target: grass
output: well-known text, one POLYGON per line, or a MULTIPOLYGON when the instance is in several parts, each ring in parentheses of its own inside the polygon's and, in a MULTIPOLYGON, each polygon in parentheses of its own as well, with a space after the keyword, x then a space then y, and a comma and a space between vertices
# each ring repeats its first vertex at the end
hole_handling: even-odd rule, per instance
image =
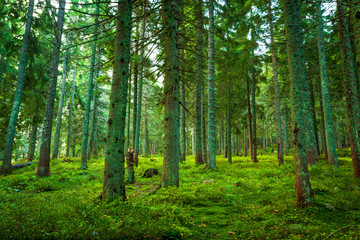
POLYGON ((276 156, 259 156, 259 163, 253 163, 244 157, 234 157, 232 166, 221 156, 217 157, 217 171, 204 170, 202 166, 196 166, 193 156, 188 156, 186 163, 180 163, 180 188, 162 188, 154 193, 160 182, 160 176, 149 178, 140 178, 147 168, 156 168, 162 171, 162 157, 152 157, 155 161, 145 158, 140 158, 140 165, 136 170, 136 183, 127 186, 127 202, 116 201, 110 202, 102 201, 100 197, 102 190, 104 159, 91 159, 88 164, 89 169, 85 171, 79 170, 81 160, 73 157, 68 163, 61 159, 52 161, 51 165, 52 175, 47 178, 35 178, 35 165, 16 170, 12 175, 0 177, 0 239, 7 239, 325 239, 360 239, 360 188, 355 183, 352 170, 351 159, 347 157, 340 157, 340 170, 335 171, 330 169, 324 160, 310 169, 311 182, 316 202, 315 206, 306 208, 297 208, 295 202, 293 157, 286 157, 284 166, 278 167, 276 156))

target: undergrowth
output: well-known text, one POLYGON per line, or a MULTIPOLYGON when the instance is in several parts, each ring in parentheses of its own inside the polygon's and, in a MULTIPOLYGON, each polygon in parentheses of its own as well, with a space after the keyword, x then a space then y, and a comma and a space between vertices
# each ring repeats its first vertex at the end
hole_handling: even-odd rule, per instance
POLYGON ((35 178, 35 164, 15 171, 10 175, 0 177, 0 239, 7 239, 325 239, 360 239, 360 188, 355 183, 352 170, 351 159, 347 157, 340 157, 340 170, 331 170, 325 161, 321 160, 316 166, 310 168, 311 182, 316 202, 315 206, 306 208, 298 208, 295 202, 293 157, 286 157, 284 166, 277 166, 276 156, 258 156, 260 163, 252 163, 247 157, 233 157, 233 164, 229 165, 222 156, 217 156, 217 169, 212 171, 204 169, 204 166, 196 166, 193 156, 188 156, 186 162, 180 164, 180 188, 161 188, 156 190, 160 182, 160 175, 149 178, 141 178, 146 169, 151 168, 162 170, 162 157, 140 158, 139 166, 136 170, 136 183, 127 185, 127 202, 117 201, 108 202, 101 199, 104 159, 90 159, 87 170, 80 170, 80 159, 76 158, 52 160, 51 165, 52 175, 46 178, 35 178))

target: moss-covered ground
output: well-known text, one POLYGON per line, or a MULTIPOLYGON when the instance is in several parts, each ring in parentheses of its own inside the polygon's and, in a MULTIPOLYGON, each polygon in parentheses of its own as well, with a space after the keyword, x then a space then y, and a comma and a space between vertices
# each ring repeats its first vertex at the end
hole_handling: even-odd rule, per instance
POLYGON ((203 166, 195 166, 193 156, 188 156, 186 163, 180 163, 180 187, 155 190, 159 185, 160 177, 146 178, 140 177, 147 168, 156 168, 162 171, 162 157, 140 158, 140 165, 136 170, 136 183, 127 186, 127 202, 116 201, 108 202, 101 200, 104 159, 91 159, 86 171, 80 170, 80 160, 74 157, 68 161, 52 160, 51 167, 52 177, 40 178, 35 177, 36 164, 14 171, 12 175, 0 177, 0 239, 7 239, 326 239, 360 239, 360 188, 355 183, 352 170, 351 159, 347 157, 340 157, 340 170, 331 170, 323 159, 315 166, 310 168, 311 182, 316 202, 315 206, 306 208, 298 208, 295 202, 293 157, 286 157, 285 166, 277 167, 277 160, 275 156, 259 156, 259 163, 253 163, 246 157, 234 157, 232 166, 228 164, 227 160, 218 155, 216 171, 205 170, 203 166))

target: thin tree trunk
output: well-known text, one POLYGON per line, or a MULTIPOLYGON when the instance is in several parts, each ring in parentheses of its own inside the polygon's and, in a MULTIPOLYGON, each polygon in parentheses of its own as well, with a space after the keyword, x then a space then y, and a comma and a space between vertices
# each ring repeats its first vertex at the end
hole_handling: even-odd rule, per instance
POLYGON ((347 112, 349 120, 349 125, 348 130, 349 134, 351 151, 353 166, 354 176, 356 180, 360 179, 360 156, 358 136, 358 112, 357 95, 356 88, 354 88, 354 70, 351 58, 352 58, 349 46, 348 26, 345 14, 345 11, 342 0, 337 0, 337 4, 338 18, 339 21, 338 26, 339 37, 340 43, 340 48, 342 63, 342 67, 343 77, 345 89, 347 108, 347 112))
POLYGON ((247 135, 247 130, 245 126, 244 133, 244 157, 247 157, 248 153, 247 152, 247 144, 248 140, 247 135))
MULTIPOLYGON (((56 128, 55 132, 53 150, 52 154, 52 158, 58 158, 59 154, 60 131, 61 129, 63 108, 65 96, 66 82, 68 66, 69 61, 70 57, 70 51, 69 47, 66 51, 65 56, 63 68, 62 84, 61 89, 60 98, 56 123, 56 128)), ((72 36, 69 36, 68 43, 68 47, 71 40, 72 36)))
POLYGON ((278 164, 281 165, 284 163, 283 152, 283 140, 282 136, 281 119, 280 101, 279 92, 278 74, 277 73, 276 48, 274 36, 273 24, 272 19, 272 15, 271 0, 268 0, 269 6, 268 5, 269 19, 270 27, 271 47, 272 55, 273 73, 274 85, 275 105, 275 109, 277 128, 277 134, 278 156, 278 164))
POLYGON ((54 106, 56 91, 58 71, 59 59, 60 54, 61 40, 63 27, 65 14, 65 0, 60 0, 59 2, 58 17, 56 30, 55 35, 55 41, 53 51, 52 66, 50 78, 49 87, 46 104, 45 112, 45 116, 42 135, 40 151, 39 162, 37 173, 37 176, 43 177, 44 176, 50 176, 50 153, 51 139, 53 118, 54 106))
POLYGON ((12 109, 8 126, 7 130, 7 134, 5 139, 4 152, 2 166, 2 173, 12 173, 12 168, 11 163, 13 148, 14 140, 16 129, 17 120, 20 108, 24 86, 26 66, 27 64, 27 57, 28 53, 30 36, 31 32, 31 28, 33 16, 34 4, 34 0, 29 0, 29 5, 27 14, 26 19, 27 17, 25 28, 25 32, 23 38, 20 58, 19 60, 19 64, 17 80, 16 89, 12 109))
POLYGON ((321 5, 321 0, 317 0, 316 3, 317 22, 318 30, 317 39, 319 55, 320 71, 321 80, 322 96, 324 107, 323 109, 324 113, 326 142, 328 155, 329 165, 339 169, 339 166, 336 151, 335 139, 334 128, 331 109, 328 82, 328 76, 326 58, 325 47, 323 23, 321 5))
POLYGON ((254 162, 258 162, 257 155, 256 128, 256 114, 255 93, 256 87, 255 68, 253 63, 252 72, 252 82, 251 95, 252 95, 251 99, 252 103, 251 102, 252 110, 252 128, 253 134, 251 139, 252 151, 252 161, 254 162))
POLYGON ((118 0, 118 8, 116 26, 117 31, 115 45, 115 54, 112 85, 110 99, 110 105, 108 125, 108 131, 105 161, 105 165, 103 189, 103 194, 105 199, 116 197, 126 201, 125 184, 124 178, 125 173, 124 162, 125 154, 124 152, 126 111, 127 101, 127 91, 129 75, 130 50, 131 44, 131 38, 132 6, 132 0, 118 0))
POLYGON ((206 116, 205 111, 205 105, 204 105, 206 101, 205 102, 204 91, 204 87, 203 85, 201 89, 202 101, 203 103, 201 107, 202 125, 202 145, 203 159, 203 163, 208 164, 207 149, 207 138, 206 129, 207 129, 206 125, 206 121, 205 116, 206 116))
POLYGON ((179 83, 179 52, 177 48, 177 43, 178 32, 176 20, 178 16, 178 9, 177 2, 173 0, 162 0, 162 14, 164 37, 165 64, 164 71, 164 131, 164 148, 163 171, 161 182, 161 186, 165 187, 172 186, 179 186, 179 171, 180 151, 179 132, 180 134, 179 123, 180 104, 179 83))
POLYGON ((148 121, 147 106, 147 102, 145 105, 144 112, 145 120, 144 125, 145 123, 144 140, 144 151, 145 157, 149 157, 150 153, 150 142, 149 138, 148 121))
POLYGON ((81 169, 87 169, 87 154, 88 146, 89 128, 90 112, 92 95, 94 86, 94 74, 96 54, 96 42, 98 37, 99 9, 99 1, 101 0, 97 0, 96 4, 95 21, 95 25, 92 46, 92 53, 91 58, 90 73, 88 85, 88 91, 86 105, 84 123, 83 134, 83 138, 81 152, 81 169))
POLYGON ((134 163, 137 168, 138 164, 138 160, 139 148, 140 140, 139 142, 140 134, 141 113, 142 103, 143 82, 143 71, 144 67, 143 67, 145 44, 144 45, 145 39, 145 23, 146 17, 145 19, 146 7, 146 1, 144 1, 143 10, 143 16, 141 35, 141 42, 140 61, 140 69, 139 86, 139 90, 138 88, 139 93, 138 100, 137 116, 136 125, 137 123, 136 132, 136 137, 135 142, 136 140, 136 146, 134 156, 134 163))
POLYGON ((202 107, 201 90, 203 81, 202 76, 202 68, 203 70, 202 61, 202 31, 203 27, 202 4, 202 0, 197 0, 196 19, 197 17, 197 32, 198 36, 197 43, 197 59, 196 82, 196 94, 195 92, 196 98, 196 153, 195 160, 196 164, 203 164, 202 139, 202 120, 201 111, 202 107))
POLYGON ((227 89, 228 87, 227 96, 227 150, 226 148, 227 153, 228 163, 232 164, 232 156, 231 139, 231 94, 230 85, 230 81, 228 81, 228 84, 227 89))
POLYGON ((305 109, 304 103, 308 97, 308 93, 303 91, 304 87, 302 85, 306 84, 306 72, 304 51, 301 20, 300 11, 300 4, 299 0, 282 0, 282 3, 285 17, 287 30, 289 63, 292 82, 293 91, 294 119, 294 159, 296 179, 295 187, 298 205, 313 205, 314 201, 310 183, 307 162, 307 157, 305 133, 307 131, 304 118, 307 117, 304 113, 305 109))
POLYGON ((286 110, 286 106, 284 103, 283 107, 284 113, 284 124, 285 140, 285 156, 288 156, 289 154, 289 139, 288 134, 287 117, 286 110))
POLYGON ((181 100, 182 104, 181 111, 181 160, 184 161, 186 160, 186 114, 186 109, 185 111, 186 103, 186 95, 185 76, 184 70, 185 68, 183 59, 185 58, 184 51, 182 48, 181 53, 181 57, 182 61, 181 62, 181 68, 183 72, 181 74, 182 87, 181 88, 181 100))
POLYGON ((252 121, 251 105, 250 98, 250 86, 249 79, 247 76, 246 80, 246 84, 247 100, 247 107, 248 113, 247 111, 248 123, 248 132, 249 136, 248 140, 251 159, 254 160, 253 153, 253 146, 252 142, 253 138, 252 121))
POLYGON ((128 112, 127 129, 127 140, 126 149, 130 148, 130 130, 131 114, 131 85, 132 87, 131 80, 131 67, 130 65, 129 74, 129 79, 128 90, 129 88, 128 95, 128 112))
POLYGON ((38 124, 37 114, 35 114, 32 125, 31 135, 30 139, 28 155, 28 161, 32 161, 34 160, 34 156, 36 143, 37 138, 38 124))
POLYGON ((133 149, 135 152, 136 145, 136 141, 137 123, 137 116, 138 110, 137 112, 138 102, 138 78, 139 72, 138 70, 139 64, 137 60, 138 52, 138 43, 140 36, 139 27, 139 23, 136 27, 136 36, 134 40, 136 48, 135 53, 135 59, 133 60, 134 70, 134 90, 133 109, 133 130, 132 143, 133 149))
POLYGON ((66 157, 69 157, 70 152, 71 138, 73 114, 74 97, 75 93, 75 87, 76 75, 77 69, 75 65, 75 67, 73 77, 72 85, 71 98, 69 109, 70 109, 69 118, 68 133, 67 138, 67 142, 66 157))

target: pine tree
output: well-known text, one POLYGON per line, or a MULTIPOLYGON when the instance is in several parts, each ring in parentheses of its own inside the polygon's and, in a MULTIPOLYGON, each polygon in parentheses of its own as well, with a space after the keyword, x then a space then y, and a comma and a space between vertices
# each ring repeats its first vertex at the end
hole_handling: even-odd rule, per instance
POLYGON ((283 141, 281 123, 280 99, 279 94, 279 86, 278 77, 277 62, 276 58, 277 58, 275 41, 274 36, 273 24, 272 17, 272 13, 271 0, 268 1, 269 5, 268 7, 269 17, 270 30, 271 46, 272 57, 273 71, 274 86, 275 104, 275 111, 277 128, 277 134, 278 156, 278 164, 281 165, 284 163, 283 152, 283 141))
POLYGON ((208 39, 209 37, 209 60, 208 67, 209 71, 208 82, 208 148, 209 160, 208 165, 210 169, 216 169, 216 137, 215 106, 215 71, 214 54, 215 56, 214 49, 214 0, 209 0, 209 34, 208 39))
MULTIPOLYGON (((19 64, 17 80, 16 89, 12 108, 5 141, 4 152, 2 167, 2 173, 12 173, 12 168, 11 164, 13 147, 16 128, 22 97, 24 87, 26 64, 27 66, 27 60, 31 30, 32 20, 33 20, 34 0, 29 0, 29 5, 27 14, 26 19, 25 32, 23 38, 20 58, 19 60, 19 64)), ((1 77, 2 80, 2 74, 1 77)))
POLYGON ((304 113, 304 102, 306 102, 306 93, 302 85, 306 84, 306 74, 304 50, 303 41, 301 20, 300 11, 300 4, 299 0, 282 0, 282 5, 285 17, 287 31, 288 51, 289 59, 290 75, 292 82, 293 103, 295 112, 294 113, 294 159, 296 179, 295 188, 297 199, 297 203, 300 205, 312 205, 314 200, 310 183, 307 162, 307 157, 305 133, 306 132, 305 121, 304 117, 308 117, 304 113))
POLYGON ((321 81, 322 95, 322 99, 324 106, 323 110, 324 112, 325 126, 324 124, 325 129, 326 141, 328 156, 329 165, 337 168, 339 167, 338 162, 335 143, 335 138, 330 101, 329 89, 328 84, 328 76, 326 59, 323 23, 321 5, 321 0, 316 0, 316 7, 317 27, 318 25, 317 34, 317 42, 319 54, 320 73, 321 81))
POLYGON ((132 0, 119 0, 116 24, 115 54, 113 76, 110 99, 110 105, 108 125, 108 131, 105 161, 105 165, 103 189, 104 198, 107 199, 114 197, 120 198, 126 201, 125 184, 124 178, 125 173, 124 162, 125 155, 124 150, 124 144, 125 140, 124 136, 126 116, 127 93, 129 74, 130 50, 131 44, 132 0))
POLYGON ((178 9, 177 2, 173 0, 162 0, 162 14, 165 58, 164 75, 164 100, 163 98, 164 106, 164 149, 163 172, 161 180, 161 186, 165 187, 172 186, 179 186, 179 165, 180 157, 179 126, 180 101, 179 96, 179 53, 177 47, 177 42, 178 32, 176 20, 178 16, 178 9))
POLYGON ((90 110, 91 106, 91 102, 94 85, 94 74, 96 54, 96 43, 98 36, 99 13, 99 4, 100 6, 99 0, 97 0, 96 4, 95 21, 95 26, 92 45, 92 53, 91 58, 90 73, 88 87, 88 91, 86 103, 85 116, 84 121, 83 138, 81 152, 81 169, 87 169, 87 157, 89 130, 90 110))
POLYGON ((53 49, 52 66, 51 70, 51 74, 48 92, 45 111, 45 117, 42 132, 40 151, 39 163, 38 165, 37 176, 43 177, 44 176, 50 176, 50 153, 51 139, 53 118, 54 106, 56 91, 58 72, 59 58, 60 54, 61 40, 64 21, 65 13, 65 0, 59 0, 58 19, 55 34, 55 41, 53 49))
POLYGON ((70 153, 71 137, 72 128, 73 116, 74 104, 75 90, 75 83, 76 77, 77 67, 75 66, 72 83, 71 97, 69 109, 70 109, 69 117, 68 130, 67 140, 66 149, 66 157, 69 157, 70 153))
POLYGON ((65 56, 63 68, 62 83, 60 97, 58 111, 56 122, 56 128, 55 132, 53 150, 52 154, 52 158, 57 158, 59 154, 60 131, 61 130, 62 116, 64 101, 65 95, 66 83, 67 73, 70 56, 70 51, 69 44, 71 41, 72 36, 69 36, 67 47, 68 47, 65 53, 65 56))

